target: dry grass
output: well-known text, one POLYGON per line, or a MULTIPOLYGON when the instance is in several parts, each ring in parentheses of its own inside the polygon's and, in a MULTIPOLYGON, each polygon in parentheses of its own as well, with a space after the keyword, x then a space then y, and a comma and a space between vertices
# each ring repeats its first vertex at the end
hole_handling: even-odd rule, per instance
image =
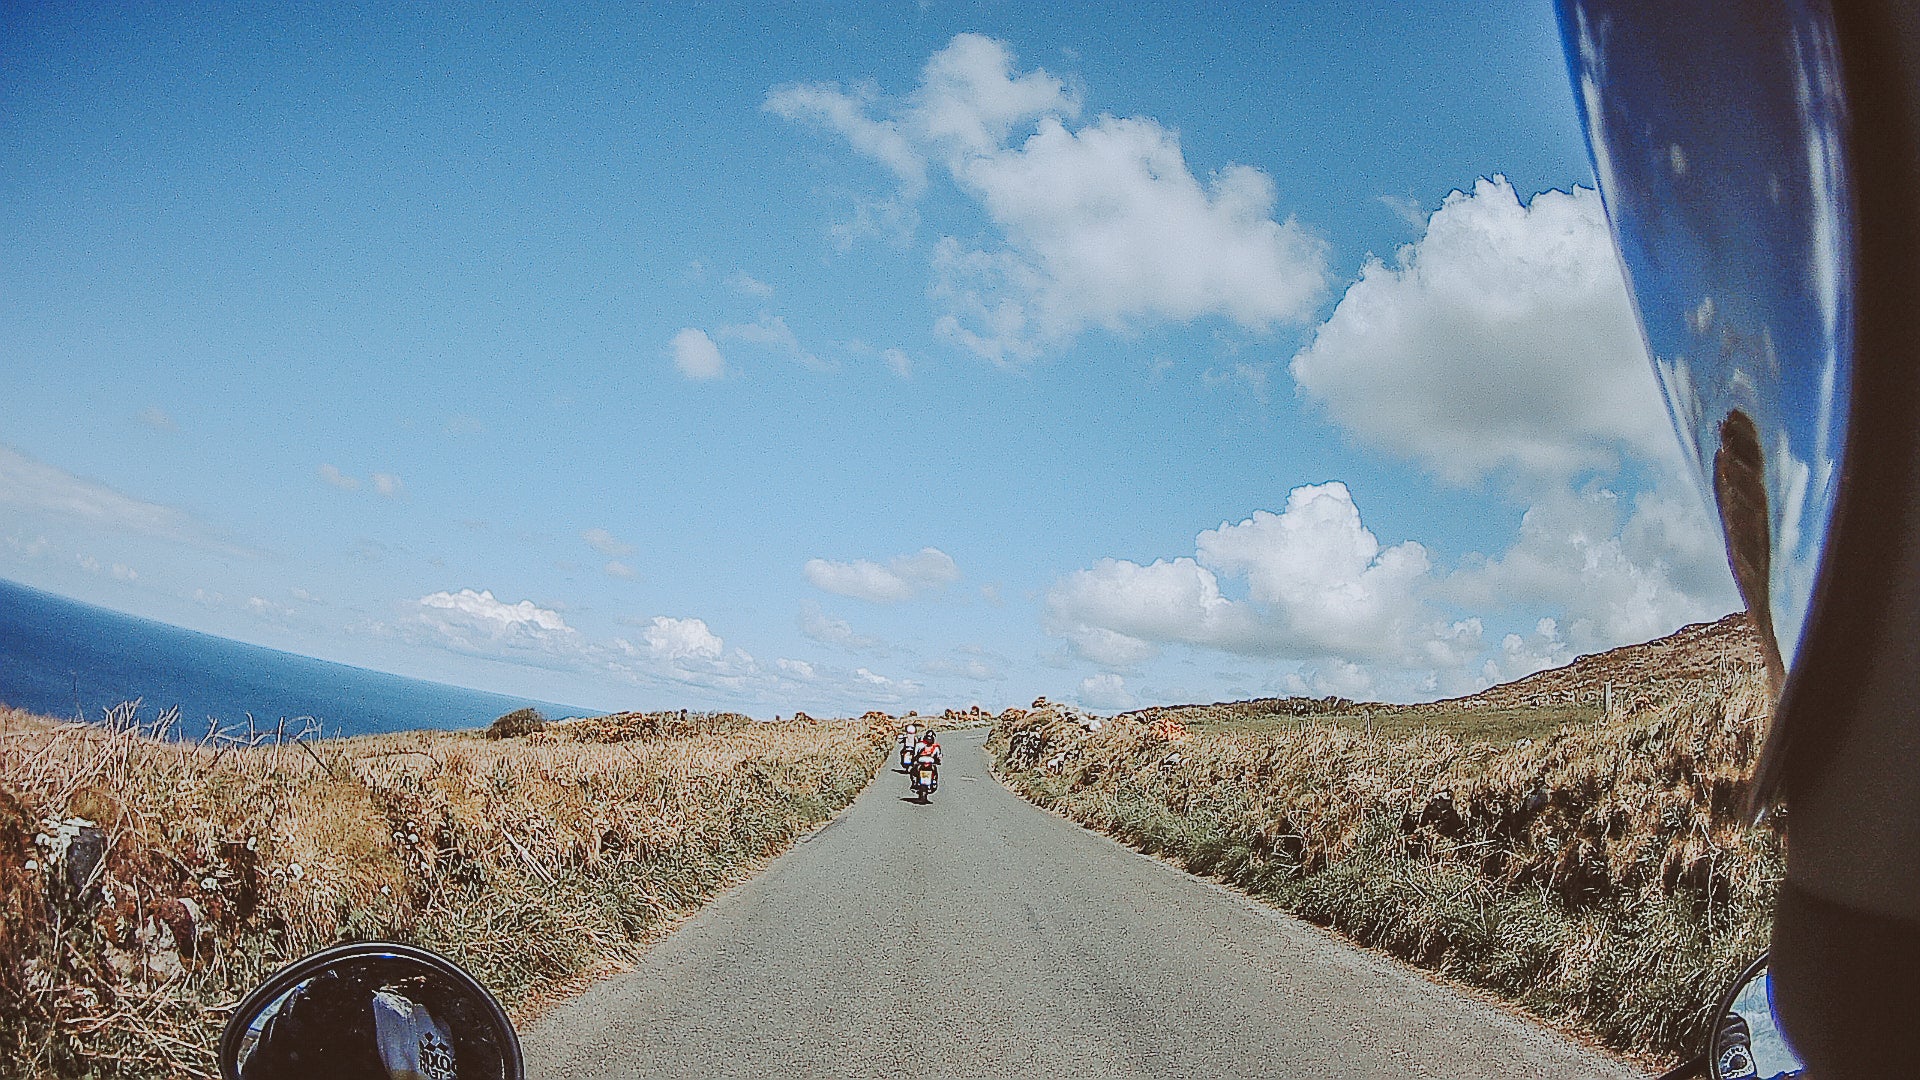
POLYGON ((1466 739, 1442 726, 1392 733, 1358 728, 1342 706, 1263 725, 1227 722, 1196 730, 1162 710, 1123 716, 1094 727, 1084 716, 1051 707, 1003 713, 988 744, 1010 784, 1044 806, 1251 891, 1358 940, 1501 994, 1545 1017, 1587 1029, 1615 1047, 1645 1053, 1676 1053, 1699 1036, 1699 1004, 1765 945, 1783 860, 1777 832, 1745 827, 1739 812, 1769 705, 1761 668, 1743 659, 1665 686, 1661 695, 1606 723, 1578 722, 1518 741, 1466 739))
POLYGON ((581 971, 628 957, 660 927, 747 874, 849 801, 869 781, 892 726, 871 720, 752 725, 704 724, 628 737, 561 724, 526 739, 487 741, 475 733, 417 732, 342 740, 215 734, 196 743, 164 740, 125 706, 101 724, 67 724, 0 709, 0 1076, 214 1076, 210 1050, 231 1003, 283 962, 336 941, 386 936, 450 953, 516 1008, 581 971))

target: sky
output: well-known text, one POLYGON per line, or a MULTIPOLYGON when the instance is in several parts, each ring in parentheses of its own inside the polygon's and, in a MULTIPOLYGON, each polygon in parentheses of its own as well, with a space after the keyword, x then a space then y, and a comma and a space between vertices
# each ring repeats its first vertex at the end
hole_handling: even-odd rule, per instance
POLYGON ((592 7, 0 5, 0 577, 129 613, 325 659, 593 709, 686 707, 823 715, 1025 704, 1040 695, 1097 710, 1295 694, 1403 701, 1451 696, 1734 610, 1739 604, 1697 487, 1683 469, 1608 236, 1549 4, 1270 4, 1251 9, 834 3, 592 7))

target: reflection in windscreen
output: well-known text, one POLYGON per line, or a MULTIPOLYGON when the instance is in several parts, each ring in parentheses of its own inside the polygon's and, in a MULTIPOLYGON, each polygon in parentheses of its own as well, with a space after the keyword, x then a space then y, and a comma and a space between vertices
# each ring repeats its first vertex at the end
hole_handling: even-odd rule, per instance
POLYGON ((1771 973, 1767 971, 1744 986, 1733 1002, 1733 1011, 1746 1021, 1749 1033, 1753 1072, 1749 1074, 1763 1080, 1801 1076, 1804 1066, 1786 1044, 1775 1022, 1771 998, 1771 973))

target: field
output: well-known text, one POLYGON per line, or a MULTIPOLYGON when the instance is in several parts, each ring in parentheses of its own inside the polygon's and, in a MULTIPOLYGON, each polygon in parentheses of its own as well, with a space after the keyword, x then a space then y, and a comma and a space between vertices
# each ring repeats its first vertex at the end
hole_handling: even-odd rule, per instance
POLYGON ((1037 803, 1452 978, 1493 991, 1544 1018, 1587 1032, 1618 1049, 1659 1057, 1677 1056, 1701 1035, 1701 1003, 1766 945, 1773 894, 1785 868, 1778 834, 1772 827, 1749 827, 1740 811, 1770 706, 1759 661, 1743 622, 1723 619, 1656 642, 1593 657, 1467 699, 1416 706, 1360 706, 1335 699, 1287 699, 1147 710, 1105 720, 1045 703, 1002 715, 988 744, 1004 780, 1037 803))
POLYGON ((235 1000, 282 963, 339 940, 392 938, 437 948, 467 966, 522 1019, 565 982, 618 963, 728 884, 740 880, 851 800, 873 776, 880 748, 892 737, 891 718, 758 724, 727 716, 632 714, 493 741, 475 733, 419 732, 341 740, 310 740, 285 731, 214 734, 194 742, 155 738, 167 720, 120 708, 102 724, 66 724, 0 708, 0 1077, 215 1076, 211 1047, 235 1000))

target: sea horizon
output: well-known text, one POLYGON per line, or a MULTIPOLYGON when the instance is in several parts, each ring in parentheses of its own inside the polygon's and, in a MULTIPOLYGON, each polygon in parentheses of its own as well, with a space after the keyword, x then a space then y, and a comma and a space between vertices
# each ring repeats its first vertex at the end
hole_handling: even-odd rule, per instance
POLYGON ((108 609, 0 578, 0 704, 49 717, 99 721, 111 707, 138 700, 140 718, 150 724, 166 709, 178 708, 180 718, 168 734, 196 738, 212 723, 224 729, 250 725, 262 731, 297 722, 302 731, 310 721, 325 736, 346 736, 418 729, 452 730, 484 727, 501 715, 523 707, 536 708, 549 718, 602 715, 606 712, 403 676, 254 645, 108 609))

